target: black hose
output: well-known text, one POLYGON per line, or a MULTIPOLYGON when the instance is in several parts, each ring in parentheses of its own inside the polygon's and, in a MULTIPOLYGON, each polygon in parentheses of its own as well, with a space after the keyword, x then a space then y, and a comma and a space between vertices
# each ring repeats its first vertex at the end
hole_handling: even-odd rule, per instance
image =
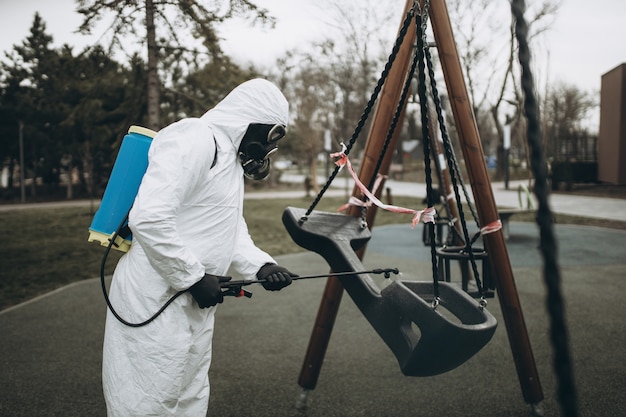
POLYGON ((116 240, 120 234, 120 232, 125 225, 128 219, 128 213, 112 236, 103 256, 100 273, 102 290, 106 304, 111 312, 119 322, 130 327, 142 327, 150 323, 156 319, 172 302, 186 291, 179 291, 168 300, 156 313, 146 320, 138 323, 133 323, 129 322, 120 316, 114 308, 109 298, 105 281, 105 268, 107 259, 111 249, 115 243, 116 240))

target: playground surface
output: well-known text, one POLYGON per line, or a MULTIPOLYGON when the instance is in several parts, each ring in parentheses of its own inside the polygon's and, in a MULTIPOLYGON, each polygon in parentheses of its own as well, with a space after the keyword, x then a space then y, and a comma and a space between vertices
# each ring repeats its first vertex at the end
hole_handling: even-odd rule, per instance
MULTIPOLYGON (((214 361, 210 372, 211 386, 210 416, 347 416, 529 416, 530 406, 524 403, 497 296, 489 300, 488 308, 500 323, 491 342, 468 362, 445 374, 427 378, 403 377, 392 353, 361 314, 348 295, 344 295, 316 389, 309 392, 306 412, 296 410, 295 404, 301 388, 296 384, 325 282, 324 278, 297 282, 277 294, 252 287, 253 298, 228 299, 218 308, 214 346, 214 361)), ((0 313, 0 355, 3 369, 0 375, 0 416, 105 416, 100 374, 105 307, 97 279, 77 283, 0 313)), ((626 405, 625 317, 626 271, 626 231, 593 227, 556 225, 562 279, 580 416, 622 416, 626 405)), ((553 370, 545 287, 543 283, 538 232, 535 224, 511 221, 507 246, 545 399, 541 404, 545 416, 561 416, 556 396, 557 384, 553 370)), ((366 268, 399 267, 403 280, 431 280, 429 249, 421 241, 421 230, 412 230, 407 224, 375 228, 364 261, 366 268)), ((280 263, 302 275, 328 272, 327 263, 315 253, 301 253, 277 257, 280 263)))

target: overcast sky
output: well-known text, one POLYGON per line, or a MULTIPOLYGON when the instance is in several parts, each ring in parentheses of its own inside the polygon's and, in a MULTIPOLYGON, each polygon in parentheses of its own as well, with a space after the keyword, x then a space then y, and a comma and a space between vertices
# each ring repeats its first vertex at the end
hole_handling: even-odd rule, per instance
MULTIPOLYGON (((545 37, 545 47, 549 52, 533 58, 549 62, 549 79, 566 81, 588 91, 599 91, 601 75, 621 64, 626 62, 626 0, 562 0, 562 5, 556 20, 550 31, 545 37)), ((279 20, 276 29, 271 31, 248 28, 242 25, 235 31, 222 34, 226 39, 222 45, 227 53, 237 58, 244 59, 263 65, 267 65, 286 50, 324 36, 327 27, 323 24, 324 12, 315 0, 255 0, 257 4, 268 9, 279 20)), ((33 20, 34 13, 38 11, 46 23, 48 32, 53 36, 55 47, 67 42, 78 50, 94 40, 73 33, 81 22, 81 16, 75 12, 75 0, 0 0, 0 51, 7 51, 15 44, 21 43, 27 35, 33 20)), ((400 6, 395 24, 400 22, 403 1, 399 1, 400 6)), ((536 0, 526 0, 529 5, 536 0)))

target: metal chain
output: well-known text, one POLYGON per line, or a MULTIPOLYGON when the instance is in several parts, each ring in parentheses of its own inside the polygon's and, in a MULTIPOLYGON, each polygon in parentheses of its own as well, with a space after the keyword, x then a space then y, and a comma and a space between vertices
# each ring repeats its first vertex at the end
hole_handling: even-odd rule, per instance
POLYGON ((390 127, 388 131, 380 154, 372 176, 369 183, 369 189, 372 189, 375 183, 384 159, 394 134, 403 113, 411 87, 411 82, 416 70, 418 62, 418 55, 415 53, 407 76, 402 89, 400 98, 395 111, 390 127))
MULTIPOLYGON (((417 21, 417 43, 416 54, 418 61, 418 93, 420 104, 424 161, 426 184, 427 203, 428 207, 433 207, 433 191, 432 180, 431 157, 430 131, 429 127, 430 123, 426 78, 425 61, 425 52, 427 48, 424 20, 421 14, 416 17, 417 21)), ((434 300, 439 300, 438 271, 438 262, 436 250, 435 233, 435 227, 428 228, 430 235, 431 262, 434 300)), ((434 302, 432 306, 434 310, 439 302, 434 302)))
MULTIPOLYGON (((418 41, 418 49, 424 48, 419 51, 422 55, 421 60, 426 62, 432 95, 435 106, 438 121, 441 131, 447 162, 451 168, 449 171, 459 212, 460 219, 472 270, 482 302, 486 304, 481 280, 471 245, 470 240, 457 182, 457 176, 463 187, 467 201, 470 202, 460 174, 460 170, 449 138, 436 82, 433 64, 427 40, 427 24, 430 1, 424 0, 424 9, 420 11, 421 21, 420 30, 421 46, 418 41)), ((427 193, 429 206, 431 205, 432 183, 429 166, 430 162, 430 147, 428 141, 424 138, 425 165, 427 177, 427 193)), ((424 92, 424 96, 420 95, 420 101, 426 101, 422 106, 422 112, 428 112, 425 91, 426 78, 420 73, 420 84, 424 82, 424 87, 419 86, 424 92)), ((436 250, 431 246, 431 253, 432 261, 436 262, 436 250)), ((428 123, 428 114, 422 116, 422 123, 428 123)), ((431 234, 431 242, 434 243, 434 227, 431 234)), ((421 62, 420 71, 426 70, 421 62)), ((472 209, 475 221, 478 218, 472 209)), ((433 267, 433 273, 436 274, 436 267, 433 267)), ((435 288, 435 296, 439 289, 435 288)), ((429 131, 423 127, 424 132, 429 131)))
MULTIPOLYGON (((416 0, 411 8, 407 13, 393 48, 379 80, 364 110, 349 142, 345 150, 345 154, 348 155, 359 136, 377 99, 379 94, 402 44, 406 34, 415 14, 416 8, 418 1, 416 0)), ((300 222, 305 221, 317 205, 339 172, 340 167, 336 166, 325 184, 309 207, 305 215, 300 220, 300 222)))
MULTIPOLYGON (((459 215, 459 219, 462 229, 465 246, 469 257, 472 270, 479 294, 483 296, 483 288, 475 258, 471 245, 472 243, 470 239, 458 185, 457 180, 462 182, 460 171, 453 149, 443 114, 442 106, 435 77, 434 68, 431 55, 428 47, 425 47, 425 53, 432 93, 438 120, 442 135, 444 150, 449 168, 450 177, 453 187, 459 215)), ((466 199, 468 199, 467 190, 463 187, 466 199)))
MULTIPOLYGON (((430 2, 430 0, 424 0, 424 6, 423 10, 420 10, 421 21, 422 35, 422 41, 425 48, 428 49, 427 34, 427 24, 429 16, 430 2)), ((419 4, 417 7, 419 8, 419 4)))

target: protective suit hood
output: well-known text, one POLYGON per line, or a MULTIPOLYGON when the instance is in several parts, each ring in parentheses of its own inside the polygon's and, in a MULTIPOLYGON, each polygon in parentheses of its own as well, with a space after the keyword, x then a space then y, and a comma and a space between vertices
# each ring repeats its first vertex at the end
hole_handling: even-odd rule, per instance
POLYGON ((214 132, 218 136, 230 138, 236 152, 239 147, 246 130, 251 123, 272 124, 281 124, 287 127, 289 111, 287 100, 279 89, 272 83, 264 79, 254 79, 243 83, 234 89, 221 101, 213 108, 205 113, 201 118, 214 132))

